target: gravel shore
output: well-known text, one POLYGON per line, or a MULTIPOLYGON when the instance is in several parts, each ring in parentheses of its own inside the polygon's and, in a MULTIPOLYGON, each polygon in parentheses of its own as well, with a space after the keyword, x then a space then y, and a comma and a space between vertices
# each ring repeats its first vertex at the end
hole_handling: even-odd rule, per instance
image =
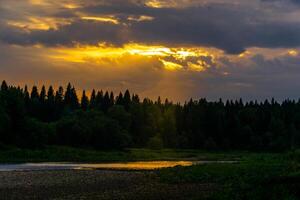
POLYGON ((33 199, 98 199, 109 200, 114 199, 118 200, 135 199, 151 200, 162 199, 189 199, 204 196, 208 193, 211 187, 210 185, 202 184, 171 184, 161 183, 156 176, 154 172, 148 171, 115 171, 93 170, 63 170, 59 171, 37 171, 15 172, 0 172, 0 200, 12 199, 16 200, 33 199))

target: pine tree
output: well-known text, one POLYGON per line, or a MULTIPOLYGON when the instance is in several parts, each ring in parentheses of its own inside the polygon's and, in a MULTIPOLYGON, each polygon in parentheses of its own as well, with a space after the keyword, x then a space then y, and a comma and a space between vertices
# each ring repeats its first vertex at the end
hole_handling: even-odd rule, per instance
POLYGON ((52 101, 53 103, 55 98, 54 94, 54 90, 52 86, 50 86, 47 93, 47 101, 52 103, 52 101))
POLYGON ((129 90, 126 90, 124 96, 124 106, 126 111, 130 110, 129 109, 129 107, 131 103, 131 96, 129 90))
POLYGON ((55 103, 58 107, 59 106, 63 104, 64 97, 63 94, 64 90, 63 92, 63 87, 60 86, 58 90, 57 92, 56 90, 55 99, 55 103))
POLYGON ((90 99, 90 108, 92 108, 92 109, 96 107, 96 92, 93 88, 90 99))
POLYGON ((108 91, 106 91, 103 99, 103 104, 100 106, 102 106, 102 110, 105 112, 109 109, 110 105, 110 99, 108 91))
POLYGON ((1 91, 7 91, 8 90, 8 86, 5 80, 4 79, 1 85, 1 91))
POLYGON ((37 99, 38 101, 39 97, 38 88, 35 86, 33 86, 31 93, 31 100, 37 99))
POLYGON ((86 111, 89 105, 89 101, 87 95, 86 97, 86 93, 84 89, 83 92, 81 100, 81 108, 85 111, 86 111))
POLYGON ((44 104, 46 100, 46 90, 44 85, 43 85, 40 93, 40 97, 39 98, 41 103, 44 104))
POLYGON ((103 111, 104 98, 102 89, 101 91, 98 91, 96 97, 96 106, 98 109, 102 109, 103 111))
POLYGON ((140 104, 140 99, 138 95, 136 94, 135 93, 132 97, 132 102, 136 104, 140 104))
POLYGON ((64 97, 64 104, 68 106, 70 106, 72 101, 72 87, 70 83, 68 83, 66 91, 64 97))
POLYGON ((112 107, 113 106, 115 102, 114 93, 112 92, 110 93, 109 102, 109 107, 112 107))
POLYGON ((24 92, 24 101, 27 108, 28 108, 30 101, 30 95, 29 94, 27 85, 25 85, 24 92))
POLYGON ((156 102, 156 104, 161 105, 161 97, 159 96, 156 102))
POLYGON ((73 87, 71 91, 71 108, 74 109, 78 109, 79 107, 79 102, 78 97, 76 91, 77 90, 73 87))
POLYGON ((64 110, 64 90, 62 86, 60 86, 58 90, 55 92, 54 103, 55 111, 54 118, 57 119, 60 117, 64 110))
POLYGON ((116 99, 116 104, 119 105, 124 105, 124 101, 122 92, 121 91, 116 99))

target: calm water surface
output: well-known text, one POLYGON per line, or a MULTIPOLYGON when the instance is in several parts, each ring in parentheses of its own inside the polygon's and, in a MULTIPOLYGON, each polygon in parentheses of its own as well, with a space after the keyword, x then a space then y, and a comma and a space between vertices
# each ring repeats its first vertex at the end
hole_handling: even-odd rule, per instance
POLYGON ((100 163, 96 164, 80 163, 35 163, 13 164, 0 164, 0 171, 33 171, 38 170, 36 171, 51 170, 88 170, 92 169, 121 170, 153 170, 157 169, 173 167, 178 166, 190 166, 198 164, 215 163, 233 163, 233 161, 149 161, 145 162, 134 162, 112 163, 100 163))

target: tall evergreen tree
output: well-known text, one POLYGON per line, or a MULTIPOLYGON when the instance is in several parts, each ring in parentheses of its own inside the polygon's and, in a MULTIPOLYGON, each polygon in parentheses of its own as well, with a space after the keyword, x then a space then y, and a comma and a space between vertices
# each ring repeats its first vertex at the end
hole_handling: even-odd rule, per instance
POLYGON ((55 98, 54 91, 53 87, 51 86, 50 86, 47 93, 47 101, 51 103, 54 103, 55 98))
POLYGON ((138 95, 137 94, 133 94, 132 98, 132 102, 136 104, 140 104, 140 99, 138 95))
POLYGON ((70 106, 72 102, 72 85, 69 83, 68 83, 66 91, 64 95, 64 104, 68 106, 70 106))
POLYGON ((114 93, 112 92, 110 93, 109 102, 109 107, 112 107, 113 106, 115 102, 114 93))
POLYGON ((44 104, 46 100, 46 90, 44 85, 43 85, 40 93, 40 97, 39 98, 41 103, 44 104))
POLYGON ((56 105, 60 105, 63 104, 64 96, 63 92, 64 93, 63 87, 60 86, 58 90, 57 92, 56 90, 55 99, 55 103, 56 105))
POLYGON ((81 101, 81 107, 85 112, 88 108, 89 104, 89 100, 87 96, 86 97, 86 93, 84 89, 83 91, 81 101))
POLYGON ((35 100, 34 99, 38 100, 39 98, 39 94, 37 86, 33 86, 31 93, 31 100, 35 100))
POLYGON ((129 109, 129 107, 131 103, 131 96, 129 90, 126 90, 124 94, 124 106, 126 111, 130 110, 129 109))
POLYGON ((24 100, 26 107, 28 107, 30 102, 30 95, 29 94, 27 85, 25 85, 24 92, 24 100))
POLYGON ((96 107, 96 92, 93 88, 90 99, 90 108, 92 109, 96 107))
POLYGON ((73 87, 71 91, 71 108, 74 109, 78 109, 79 107, 79 102, 78 97, 76 91, 77 90, 73 87))
POLYGON ((7 91, 8 90, 8 86, 5 80, 4 79, 1 85, 1 91, 7 91))
POLYGON ((96 97, 96 107, 99 109, 103 109, 104 100, 103 91, 101 90, 102 91, 98 91, 96 97))
POLYGON ((102 110, 105 112, 107 112, 108 108, 109 110, 110 104, 110 97, 108 91, 106 91, 104 97, 103 98, 103 102, 101 106, 102 106, 102 110))
POLYGON ((120 92, 118 96, 116 98, 116 104, 119 105, 124 105, 124 101, 122 92, 120 92))

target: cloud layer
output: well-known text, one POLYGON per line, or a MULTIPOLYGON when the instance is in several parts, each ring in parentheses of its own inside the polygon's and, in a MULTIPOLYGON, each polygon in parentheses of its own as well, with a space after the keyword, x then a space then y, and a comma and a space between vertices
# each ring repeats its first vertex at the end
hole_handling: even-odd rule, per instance
MULTIPOLYGON (((76 43, 81 43, 93 45, 104 42, 115 45, 122 45, 130 42, 171 45, 186 45, 215 47, 232 54, 241 53, 247 48, 251 47, 274 48, 293 48, 300 45, 300 20, 288 20, 292 10, 293 15, 299 16, 299 9, 292 9, 292 4, 298 4, 298 1, 268 0, 259 1, 255 0, 251 3, 244 1, 211 1, 211 3, 194 3, 188 0, 183 7, 174 3, 174 7, 158 7, 153 7, 149 5, 157 5, 144 1, 136 1, 128 0, 122 1, 114 0, 112 1, 85 1, 85 3, 78 1, 55 4, 50 1, 31 1, 30 7, 30 1, 18 10, 19 19, 12 15, 10 8, 2 7, 2 25, 0 36, 2 42, 24 45, 41 44, 49 46, 58 45, 72 45, 76 43), (31 28, 29 22, 34 23, 33 18, 41 17, 39 24, 49 25, 49 30, 26 30, 26 16, 31 11, 34 16, 28 16, 27 28, 31 28), (117 23, 102 20, 87 20, 81 16, 108 19, 114 19, 117 23), (38 8, 48 7, 54 11, 41 12, 38 8), (55 27, 51 27, 51 19, 56 22, 55 27), (5 24, 5 22, 18 21, 20 26, 16 23, 5 24), (278 3, 285 5, 281 10, 278 3), (19 30, 23 19, 24 27, 19 30), (48 22, 42 20, 48 17, 48 22)), ((0 3, 10 5, 9 1, 0 3)), ((171 4, 178 1, 170 1, 171 4)), ((161 2, 161 6, 166 5, 161 2)))
POLYGON ((44 0, 0 0, 0 76, 20 84, 28 80, 64 83, 65 80, 72 81, 83 87, 96 88, 111 88, 117 90, 129 88, 148 96, 168 96, 176 100, 205 96, 214 99, 221 97, 228 98, 246 97, 247 99, 273 97, 282 98, 286 97, 297 98, 298 82, 300 74, 298 49, 300 45, 300 13, 299 0, 208 0, 113 0, 109 1, 99 0, 60 0, 56 1, 44 0))

